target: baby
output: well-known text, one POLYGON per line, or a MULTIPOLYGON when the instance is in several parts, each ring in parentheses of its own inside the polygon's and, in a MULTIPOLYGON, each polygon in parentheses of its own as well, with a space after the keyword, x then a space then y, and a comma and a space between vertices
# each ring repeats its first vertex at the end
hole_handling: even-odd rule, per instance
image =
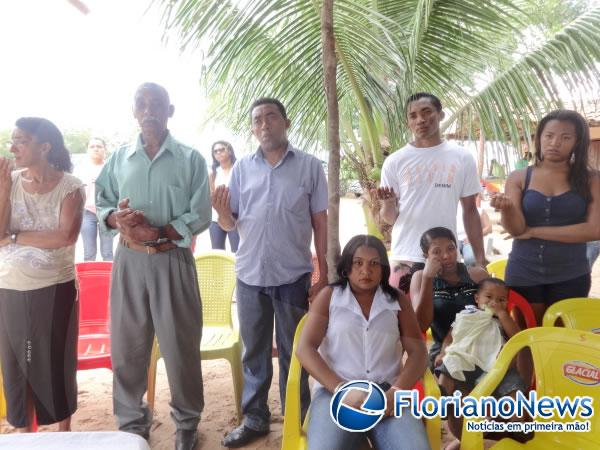
MULTIPOLYGON (((520 331, 519 327, 510 315, 507 309, 508 288, 502 280, 495 278, 486 278, 479 283, 475 299, 477 306, 469 305, 457 315, 451 331, 443 342, 442 349, 435 362, 435 371, 439 376, 440 384, 449 395, 457 389, 465 394, 471 391, 482 377, 494 366, 498 354, 507 339, 520 331)), ((508 395, 517 390, 525 390, 526 386, 516 370, 511 367, 493 394, 498 397, 508 395)))

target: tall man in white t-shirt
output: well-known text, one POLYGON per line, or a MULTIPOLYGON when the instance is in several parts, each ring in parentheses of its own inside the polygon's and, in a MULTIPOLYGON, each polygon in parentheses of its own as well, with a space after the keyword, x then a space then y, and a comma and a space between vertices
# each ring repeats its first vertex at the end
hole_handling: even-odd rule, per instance
POLYGON ((476 206, 475 199, 481 188, 474 159, 467 150, 455 144, 441 140, 440 123, 444 116, 440 99, 428 93, 415 93, 407 100, 406 108, 408 125, 414 136, 414 141, 389 156, 382 166, 381 186, 376 193, 382 201, 381 217, 392 226, 392 280, 397 287, 401 277, 409 272, 412 265, 425 260, 420 244, 421 235, 430 228, 441 226, 448 228, 456 234, 456 217, 459 200, 462 205, 464 228, 473 248, 477 264, 484 265, 484 253, 480 218, 476 206))

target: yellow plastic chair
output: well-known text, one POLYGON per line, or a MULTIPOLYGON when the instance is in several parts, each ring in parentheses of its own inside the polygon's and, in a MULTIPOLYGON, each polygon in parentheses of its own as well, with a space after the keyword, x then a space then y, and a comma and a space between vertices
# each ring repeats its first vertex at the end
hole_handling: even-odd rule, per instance
POLYGON ((548 308, 545 313, 543 319, 543 327, 555 326, 559 318, 566 328, 588 331, 596 334, 600 334, 600 298, 595 298, 583 297, 581 298, 570 298, 555 303, 548 308))
POLYGON ((7 413, 6 400, 4 395, 3 386, 3 379, 1 369, 0 371, 0 421, 1 421, 5 420, 7 413))
POLYGON ((503 258, 492 262, 488 264, 486 268, 488 273, 492 276, 499 279, 504 280, 505 276, 505 271, 508 260, 507 258, 503 258))
MULTIPOLYGON (((308 413, 302 425, 301 420, 300 385, 301 365, 296 356, 296 352, 300 334, 306 320, 306 314, 298 324, 294 338, 292 354, 288 376, 286 391, 285 412, 282 437, 282 450, 305 450, 308 446, 307 437, 308 413)), ((437 450, 441 449, 441 419, 437 417, 426 421, 426 427, 430 445, 432 450, 437 450)), ((440 391, 436 381, 428 368, 423 377, 424 392, 425 396, 440 397, 440 391)))
MULTIPOLYGON (((592 380, 583 378, 588 375, 577 376, 576 371, 578 367, 589 369, 593 366, 600 369, 600 336, 588 332, 564 328, 538 327, 522 331, 509 340, 500 353, 495 366, 469 395, 476 397, 490 396, 496 388, 510 366, 511 361, 520 350, 527 347, 531 350, 534 363, 537 396, 561 397, 589 396, 593 398, 593 405, 596 409, 600 401, 600 386, 592 380)), ((557 416, 546 419, 539 418, 533 419, 539 422, 545 421, 570 422, 576 420, 590 420, 590 432, 537 432, 531 440, 525 443, 520 443, 509 438, 502 439, 490 448, 496 450, 549 449, 553 448, 576 449, 600 449, 600 414, 596 413, 592 417, 583 419, 578 417, 573 419, 566 415, 564 419, 557 416)), ((465 420, 461 442, 461 450, 476 450, 484 448, 483 436, 481 432, 467 431, 467 420, 465 420)))
MULTIPOLYGON (((230 253, 218 250, 214 250, 199 255, 195 258, 202 304, 203 322, 202 338, 200 351, 202 360, 221 359, 227 359, 231 365, 234 391, 238 421, 242 419, 241 406, 241 400, 243 384, 243 377, 241 360, 242 344, 238 329, 233 326, 231 306, 236 281, 234 256, 230 253)), ((147 398, 150 410, 154 410, 154 404, 157 360, 161 357, 159 347, 155 338, 149 370, 147 398)))

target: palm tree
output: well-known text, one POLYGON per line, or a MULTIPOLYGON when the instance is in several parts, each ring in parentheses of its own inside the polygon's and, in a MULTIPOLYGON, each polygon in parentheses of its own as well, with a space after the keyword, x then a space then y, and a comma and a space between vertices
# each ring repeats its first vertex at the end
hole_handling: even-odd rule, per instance
MULTIPOLYGON (((561 106, 565 90, 575 94, 598 87, 600 78, 597 64, 600 59, 600 6, 587 10, 549 36, 541 36, 530 46, 521 45, 535 35, 532 24, 539 23, 540 1, 529 0, 337 0, 334 12, 335 51, 337 58, 337 93, 339 101, 341 141, 344 157, 353 162, 364 187, 369 189, 376 182, 385 152, 401 147, 409 138, 404 119, 404 102, 414 91, 428 91, 438 94, 449 113, 444 127, 464 130, 470 134, 513 144, 516 149, 531 135, 531 123, 550 109, 561 106)), ((214 116, 238 131, 247 129, 247 108, 256 95, 271 95, 281 98, 288 106, 294 122, 294 139, 306 148, 319 148, 326 140, 326 104, 322 86, 323 70, 320 41, 321 2, 317 0, 154 0, 162 9, 167 37, 178 36, 182 48, 199 47, 206 50, 206 67, 203 80, 215 106, 214 116)))

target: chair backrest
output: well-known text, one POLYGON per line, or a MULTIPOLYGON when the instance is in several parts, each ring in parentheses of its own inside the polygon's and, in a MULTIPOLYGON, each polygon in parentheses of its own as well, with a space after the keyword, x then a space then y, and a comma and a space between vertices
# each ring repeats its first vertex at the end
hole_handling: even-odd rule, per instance
POLYGON ((112 262, 84 262, 75 264, 76 274, 79 287, 79 298, 80 310, 79 335, 100 334, 108 334, 110 317, 109 298, 112 262))
POLYGON ((300 388, 300 375, 302 367, 296 355, 297 348, 300 335, 307 318, 306 314, 298 324, 295 332, 286 388, 285 411, 282 438, 282 450, 293 450, 307 448, 306 430, 302 430, 301 415, 300 388))
POLYGON ((499 279, 504 280, 505 276, 505 271, 508 260, 507 258, 503 258, 492 262, 488 264, 486 268, 488 273, 492 276, 499 279))
POLYGON ((560 318, 565 327, 580 330, 589 331, 593 333, 600 334, 600 298, 587 298, 572 298, 563 300, 555 303, 548 308, 545 313, 543 319, 543 326, 555 326, 560 318))
POLYGON ((195 258, 202 304, 203 320, 203 326, 232 326, 231 311, 231 306, 233 294, 236 282, 235 267, 235 259, 232 253, 220 250, 213 250, 211 251, 202 253, 195 258))
POLYGON ((523 316, 525 320, 527 328, 533 328, 537 326, 537 322, 533 310, 530 305, 525 298, 515 291, 511 289, 508 296, 507 308, 509 312, 516 308, 523 316))
MULTIPOLYGON (((536 382, 536 391, 538 396, 561 397, 589 396, 593 398, 593 406, 600 404, 600 336, 588 332, 564 328, 550 327, 538 327, 525 330, 514 336, 505 346, 500 354, 498 359, 512 358, 520 348, 529 347, 533 358, 536 382)), ((596 434, 596 442, 600 445, 600 414, 594 414, 590 419, 592 433, 580 433, 588 435, 596 434)), ((567 415, 564 419, 556 416, 551 420, 565 422, 575 420, 567 415)), ((600 448, 597 446, 592 446, 588 448, 600 448)))

